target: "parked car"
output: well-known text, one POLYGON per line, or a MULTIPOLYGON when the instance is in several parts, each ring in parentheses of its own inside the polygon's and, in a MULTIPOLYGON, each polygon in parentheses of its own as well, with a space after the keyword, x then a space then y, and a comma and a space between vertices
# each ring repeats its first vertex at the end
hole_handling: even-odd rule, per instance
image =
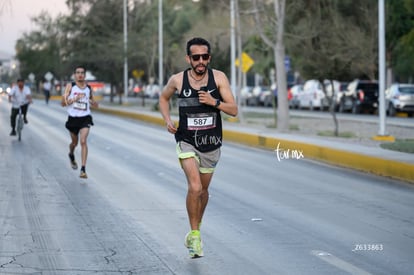
POLYGON ((278 101, 277 92, 277 87, 274 83, 270 88, 270 90, 269 91, 265 91, 261 96, 260 100, 258 101, 262 102, 262 105, 266 107, 272 107, 273 105, 273 99, 276 106, 277 106, 278 101))
POLYGON ((9 93, 11 89, 9 84, 5 83, 0 83, 0 94, 7 94, 9 93))
MULTIPOLYGON (((335 111, 338 111, 341 98, 348 85, 348 82, 340 82, 336 80, 331 81, 326 79, 325 84, 327 95, 328 97, 332 97, 333 102, 335 111), (333 82, 333 86, 332 88, 332 84, 333 82)), ((324 104, 328 104, 329 105, 326 101, 324 104)))
POLYGON ((322 110, 326 107, 327 107, 326 100, 324 100, 325 96, 324 92, 322 91, 322 87, 321 83, 317 80, 307 80, 304 85, 303 88, 303 92, 298 95, 299 107, 300 108, 306 108, 312 110, 316 108, 322 110))
POLYGON ((303 91, 303 86, 302 84, 298 84, 293 86, 288 90, 288 96, 289 108, 291 108, 295 109, 299 108, 299 100, 298 98, 303 91))
POLYGON ((156 99, 159 98, 160 94, 161 94, 161 90, 158 84, 148 84, 144 89, 145 96, 147 97, 156 99))
POLYGON ((268 87, 264 86, 255 86, 252 91, 252 96, 247 99, 246 104, 246 105, 251 106, 255 106, 264 105, 264 99, 267 94, 270 94, 270 91, 268 87))
POLYGON ((243 87, 242 87, 240 91, 241 103, 243 105, 249 105, 247 104, 250 98, 253 97, 253 87, 247 86, 243 87))
POLYGON ((397 112, 405 112, 411 117, 414 112, 414 84, 402 84, 396 83, 392 84, 386 92, 386 111, 389 116, 395 116, 397 112))
POLYGON ((338 111, 341 112, 350 111, 353 113, 360 113, 364 111, 368 111, 373 114, 378 108, 378 103, 379 87, 377 81, 363 80, 356 79, 348 84, 347 89, 343 93, 340 100, 339 105, 338 111))

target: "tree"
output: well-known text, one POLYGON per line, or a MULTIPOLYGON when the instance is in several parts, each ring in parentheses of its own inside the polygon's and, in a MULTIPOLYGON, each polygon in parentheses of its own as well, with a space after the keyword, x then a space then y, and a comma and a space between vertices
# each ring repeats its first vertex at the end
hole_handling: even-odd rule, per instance
POLYGON ((275 115, 275 121, 277 121, 277 128, 281 131, 289 131, 289 112, 287 94, 287 84, 285 67, 284 63, 285 55, 284 34, 285 22, 285 8, 286 4, 285 0, 273 0, 273 5, 267 5, 265 1, 254 0, 253 3, 255 12, 254 15, 255 21, 257 25, 257 29, 262 39, 269 47, 273 49, 273 59, 275 60, 276 68, 277 91, 278 103, 277 116, 276 114, 276 110, 274 105, 275 115))
POLYGON ((16 56, 20 61, 20 72, 23 77, 27 77, 30 73, 34 73, 38 81, 42 80, 46 72, 52 72, 56 78, 60 78, 64 73, 64 67, 61 62, 61 51, 64 47, 62 41, 63 36, 58 21, 53 20, 47 13, 43 12, 41 14, 31 20, 38 26, 37 30, 33 31, 30 33, 24 33, 22 38, 18 39, 16 46, 16 56))
POLYGON ((398 1, 386 1, 386 34, 387 56, 387 64, 391 75, 395 74, 394 80, 402 82, 414 81, 413 77, 414 67, 414 21, 414 0, 400 0, 398 1))

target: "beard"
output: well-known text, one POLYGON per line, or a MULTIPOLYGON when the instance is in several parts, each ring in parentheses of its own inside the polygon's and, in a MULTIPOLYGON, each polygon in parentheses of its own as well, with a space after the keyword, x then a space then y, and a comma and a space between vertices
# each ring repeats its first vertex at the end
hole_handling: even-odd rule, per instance
POLYGON ((199 64, 196 66, 192 66, 192 68, 196 75, 200 76, 204 75, 207 69, 207 66, 203 64, 199 64))

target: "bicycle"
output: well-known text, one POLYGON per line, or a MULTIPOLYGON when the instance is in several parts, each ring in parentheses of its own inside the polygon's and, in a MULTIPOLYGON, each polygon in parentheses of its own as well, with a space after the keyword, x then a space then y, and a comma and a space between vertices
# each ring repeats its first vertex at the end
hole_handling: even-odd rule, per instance
POLYGON ((23 118, 22 109, 20 105, 19 110, 17 122, 17 130, 18 140, 21 141, 21 136, 23 128, 24 122, 23 118))

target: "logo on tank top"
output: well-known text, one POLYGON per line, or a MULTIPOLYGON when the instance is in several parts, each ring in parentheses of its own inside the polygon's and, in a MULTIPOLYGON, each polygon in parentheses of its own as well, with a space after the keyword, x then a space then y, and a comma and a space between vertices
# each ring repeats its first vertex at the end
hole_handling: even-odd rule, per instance
POLYGON ((189 88, 187 92, 184 88, 183 93, 183 95, 186 97, 190 97, 192 93, 191 88, 190 90, 189 88))

